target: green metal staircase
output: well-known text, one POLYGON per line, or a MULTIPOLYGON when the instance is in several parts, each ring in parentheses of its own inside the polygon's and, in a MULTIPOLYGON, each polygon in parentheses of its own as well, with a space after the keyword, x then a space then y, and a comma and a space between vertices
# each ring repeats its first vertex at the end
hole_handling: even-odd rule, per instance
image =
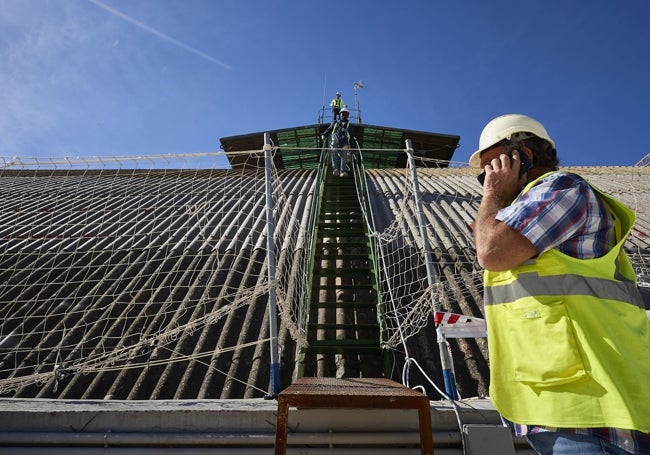
MULTIPOLYGON (((357 192, 358 180, 365 178, 359 158, 351 157, 350 163, 352 174, 345 177, 333 176, 330 166, 326 165, 317 218, 314 223, 314 234, 311 288, 307 328, 308 347, 302 349, 299 358, 297 376, 338 377, 381 377, 386 372, 380 343, 381 331, 378 315, 379 301, 376 261, 363 212, 359 194, 365 194, 365 187, 357 192)), ((327 158, 320 163, 330 162, 327 158)))

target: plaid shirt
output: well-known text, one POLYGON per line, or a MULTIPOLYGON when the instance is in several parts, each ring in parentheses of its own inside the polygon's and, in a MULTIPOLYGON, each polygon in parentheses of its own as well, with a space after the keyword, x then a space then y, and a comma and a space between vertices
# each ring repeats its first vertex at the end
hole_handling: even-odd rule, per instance
POLYGON ((576 258, 587 259, 604 255, 616 242, 612 217, 605 209, 603 204, 585 180, 575 174, 560 172, 556 172, 544 178, 526 193, 515 200, 513 204, 499 211, 496 218, 519 232, 531 241, 540 254, 555 247, 563 253, 576 258))
MULTIPOLYGON (((544 178, 526 193, 515 200, 513 204, 499 211, 496 218, 519 232, 531 241, 540 254, 550 249, 555 248, 569 256, 585 259, 603 256, 616 242, 612 217, 586 181, 578 175, 562 172, 556 172, 544 178)), ((612 428, 557 428, 533 425, 524 425, 512 423, 516 435, 521 436, 547 431, 563 431, 578 434, 595 436, 632 454, 650 454, 650 435, 636 431, 612 428)))

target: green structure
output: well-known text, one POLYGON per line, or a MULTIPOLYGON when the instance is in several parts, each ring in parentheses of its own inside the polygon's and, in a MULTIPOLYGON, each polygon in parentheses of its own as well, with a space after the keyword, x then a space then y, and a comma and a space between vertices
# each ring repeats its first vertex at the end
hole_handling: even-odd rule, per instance
MULTIPOLYGON (((379 266, 375 240, 372 235, 375 231, 365 170, 376 168, 407 168, 406 140, 412 146, 415 166, 447 167, 459 142, 459 136, 431 133, 361 124, 353 125, 359 148, 350 150, 348 164, 351 174, 346 177, 333 177, 329 148, 321 142, 321 135, 328 125, 314 124, 306 126, 271 131, 267 134, 274 149, 273 164, 277 169, 313 169, 316 173, 315 194, 310 210, 311 253, 309 263, 309 294, 305 300, 309 305, 305 312, 308 346, 297 353, 294 377, 311 376, 339 376, 344 366, 349 375, 351 364, 359 377, 375 377, 387 374, 389 361, 381 347, 383 332, 381 292, 379 288, 379 266)), ((264 155, 258 152, 263 149, 265 132, 221 138, 222 148, 228 153, 232 168, 263 167, 264 155)))

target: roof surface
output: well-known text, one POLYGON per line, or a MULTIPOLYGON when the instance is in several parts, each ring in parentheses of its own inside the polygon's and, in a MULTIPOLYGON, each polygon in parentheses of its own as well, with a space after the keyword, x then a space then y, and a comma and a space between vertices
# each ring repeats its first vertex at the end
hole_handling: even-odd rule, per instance
MULTIPOLYGON (((263 171, 241 170, 182 171, 12 172, 0 172, 3 204, 0 210, 0 384, 0 396, 29 398, 134 399, 250 398, 264 396, 269 380, 268 344, 256 342, 268 338, 267 294, 250 295, 245 305, 235 305, 237 291, 264 280, 264 244, 253 235, 255 227, 265 222, 264 200, 254 188, 263 181, 263 171), (149 344, 138 343, 139 351, 128 350, 123 358, 101 357, 134 340, 152 340, 149 344), (194 325, 191 330, 173 331, 174 326, 203 314, 223 316, 194 325), (74 370, 75 355, 98 359, 102 367, 74 370), (221 213, 223 217, 201 218, 197 207, 210 207, 205 213, 221 213), (171 336, 164 340, 147 337, 165 328, 171 336), (234 174, 250 183, 228 186, 234 174), (43 373, 42 380, 20 379, 43 373)), ((431 226, 430 246, 434 254, 438 277, 468 292, 442 301, 443 310, 482 317, 482 287, 470 228, 480 201, 480 187, 470 169, 419 169, 424 212, 431 226)), ((596 186, 622 200, 637 213, 637 223, 626 245, 641 281, 650 284, 650 169, 643 166, 576 169, 596 186)), ((485 338, 450 340, 459 392, 463 397, 487 395, 489 381, 489 360, 485 338)), ((406 169, 370 169, 366 174, 377 226, 380 230, 404 215, 404 233, 417 224, 408 212, 398 211, 406 169)), ((287 198, 287 209, 277 214, 305 223, 309 216, 309 199, 314 190, 316 171, 308 168, 287 169, 277 172, 287 198)), ((404 346, 432 379, 443 389, 440 362, 433 324, 429 323, 404 346)), ((289 384, 294 367, 296 346, 285 323, 280 324, 282 385, 289 384)), ((393 377, 400 381, 406 351, 393 349, 393 377)), ((427 384, 420 372, 411 369, 412 382, 427 384)), ((439 398, 435 390, 425 384, 429 396, 439 398)))

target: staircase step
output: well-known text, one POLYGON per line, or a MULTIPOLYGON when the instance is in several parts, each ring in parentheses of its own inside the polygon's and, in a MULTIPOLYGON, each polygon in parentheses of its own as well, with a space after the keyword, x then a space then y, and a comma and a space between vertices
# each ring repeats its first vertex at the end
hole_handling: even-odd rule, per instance
POLYGON ((350 254, 343 253, 339 254, 335 253, 316 253, 314 257, 317 260, 366 260, 370 263, 371 261, 368 256, 368 253, 364 254, 354 254, 350 253, 350 254))
POLYGON ((359 239, 367 239, 366 233, 364 229, 356 227, 357 228, 345 226, 332 225, 327 227, 319 227, 319 228, 316 234, 318 239, 327 238, 338 237, 342 239, 340 243, 345 243, 349 239, 355 239, 355 241, 359 241, 359 239))
POLYGON ((317 234, 317 241, 316 246, 320 248, 328 248, 333 247, 340 248, 345 246, 352 247, 358 247, 370 248, 371 245, 369 240, 366 236, 360 235, 352 236, 336 235, 340 233, 319 231, 317 234))
POLYGON ((350 241, 347 237, 343 241, 339 242, 335 242, 331 241, 327 242, 319 241, 315 244, 318 249, 326 249, 345 248, 343 247, 352 248, 358 248, 369 247, 370 243, 367 239, 365 240, 350 241))
POLYGON ((365 223, 355 222, 357 221, 332 220, 334 221, 322 221, 316 226, 318 230, 317 232, 324 230, 330 230, 334 229, 347 232, 347 236, 351 236, 355 237, 360 236, 367 237, 367 231, 365 223))
POLYGON ((334 353, 341 354, 364 353, 371 353, 380 354, 382 350, 376 340, 370 339, 365 340, 317 340, 309 341, 308 353, 334 353))
POLYGON ((362 218, 347 215, 333 214, 326 215, 321 215, 320 220, 318 224, 319 227, 339 224, 344 225, 357 226, 363 228, 365 228, 366 225, 362 218))
POLYGON ((369 277, 373 276, 373 272, 369 268, 365 267, 360 267, 358 268, 322 268, 315 270, 319 276, 328 278, 345 277, 357 278, 360 277, 369 277))
POLYGON ((324 323, 310 323, 307 327, 317 330, 348 330, 352 331, 363 330, 374 330, 379 331, 379 325, 376 323, 358 323, 346 324, 330 323, 332 324, 324 323))
POLYGON ((374 294, 375 287, 371 284, 330 284, 324 285, 316 284, 312 284, 312 291, 348 291, 351 293, 358 291, 370 291, 374 294))
POLYGON ((378 305, 373 302, 365 302, 357 301, 345 302, 343 301, 327 302, 320 301, 316 302, 312 301, 311 305, 317 308, 334 308, 338 309, 343 308, 374 308, 378 305))

